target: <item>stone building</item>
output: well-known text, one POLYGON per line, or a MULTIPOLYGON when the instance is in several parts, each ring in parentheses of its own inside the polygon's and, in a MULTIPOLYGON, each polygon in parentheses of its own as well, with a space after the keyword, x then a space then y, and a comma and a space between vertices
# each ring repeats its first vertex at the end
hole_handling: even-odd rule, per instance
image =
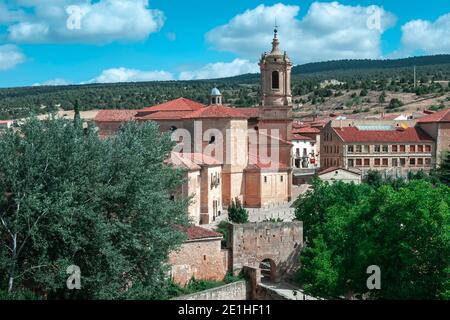
MULTIPOLYGON (((125 121, 157 121, 162 131, 169 131, 178 143, 174 151, 184 154, 203 154, 215 159, 222 164, 220 177, 214 181, 220 181, 221 200, 217 200, 217 189, 211 189, 209 180, 201 179, 200 188, 200 209, 195 204, 191 209, 195 221, 210 222, 222 211, 222 206, 228 206, 234 198, 239 198, 247 207, 260 207, 274 203, 291 201, 292 168, 291 151, 292 128, 291 63, 287 53, 280 51, 277 30, 275 30, 271 53, 263 53, 260 60, 262 93, 260 106, 256 108, 235 108, 224 105, 222 96, 218 88, 213 88, 210 95, 210 105, 204 105, 185 98, 180 98, 157 105, 138 110, 102 110, 97 114, 96 123, 101 136, 107 136, 115 133, 125 121)), ((198 165, 201 171, 207 171, 214 176, 221 170, 199 164, 194 161, 189 175, 194 176, 198 165)), ((196 198, 199 192, 194 192, 196 198)))
POLYGON ((407 175, 410 171, 415 172, 419 170, 429 171, 435 163, 435 142, 425 131, 418 126, 410 128, 407 123, 397 123, 393 122, 385 123, 377 122, 349 125, 336 124, 332 121, 326 125, 321 134, 321 168, 326 169, 332 167, 342 167, 346 169, 358 169, 364 176, 368 170, 379 170, 386 176, 398 177, 407 175))
POLYGON ((211 157, 198 153, 180 153, 172 152, 169 163, 177 167, 185 170, 187 181, 182 187, 180 195, 184 197, 192 197, 188 211, 193 223, 196 224, 207 224, 215 221, 222 211, 222 186, 221 182, 222 172, 222 163, 211 157))
POLYGON ((320 171, 317 175, 321 180, 331 183, 338 181, 343 181, 341 182, 360 184, 362 179, 361 178, 361 172, 357 171, 357 169, 351 170, 343 168, 331 167, 320 171))
POLYGON ((196 226, 190 226, 181 230, 187 235, 187 239, 178 250, 170 253, 168 262, 171 267, 171 276, 174 281, 183 286, 187 284, 192 278, 199 280, 212 280, 219 281, 223 280, 228 270, 228 250, 221 249, 222 234, 203 228, 196 226))
POLYGON ((436 162, 439 165, 442 160, 443 155, 447 152, 450 152, 450 109, 447 109, 422 117, 417 121, 417 126, 424 130, 430 137, 432 137, 436 144, 433 155, 436 162))

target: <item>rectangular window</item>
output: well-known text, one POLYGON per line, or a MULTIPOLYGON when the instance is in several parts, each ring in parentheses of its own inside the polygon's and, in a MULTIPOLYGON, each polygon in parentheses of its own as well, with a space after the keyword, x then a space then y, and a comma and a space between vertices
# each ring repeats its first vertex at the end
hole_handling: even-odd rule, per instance
POLYGON ((366 167, 370 166, 370 159, 364 159, 364 166, 368 166, 366 167))
POLYGON ((379 153, 380 153, 381 149, 380 145, 375 145, 374 148, 374 152, 379 153))
POLYGON ((283 182, 283 178, 285 177, 281 176, 280 177, 280 181, 283 182))
POLYGON ((430 165, 431 167, 431 159, 429 158, 425 158, 425 166, 429 167, 430 165))
POLYGON ((362 166, 362 159, 356 159, 356 166, 362 166))
POLYGON ((410 158, 410 162, 409 160, 410 166, 415 166, 416 164, 416 159, 414 158, 410 158))
POLYGON ((347 149, 348 147, 348 153, 353 153, 354 151, 354 146, 352 145, 348 145, 347 149))
POLYGON ((397 167, 398 166, 398 162, 397 158, 393 158, 392 161, 392 165, 393 167, 397 167))
POLYGON ((362 145, 356 145, 356 151, 357 153, 361 153, 362 151, 362 145))
POLYGON ((380 166, 380 159, 379 158, 375 158, 374 161, 374 165, 376 166, 380 166))
POLYGON ((400 158, 400 166, 404 167, 406 164, 406 159, 404 158, 400 158))
POLYGON ((382 147, 382 151, 385 153, 389 152, 388 151, 388 145, 383 145, 382 147))
POLYGON ((365 153, 369 153, 370 151, 370 146, 369 145, 365 145, 364 147, 364 151, 365 153))
POLYGON ((423 166, 423 158, 418 158, 417 161, 417 165, 419 166, 423 166))
POLYGON ((392 145, 392 152, 398 152, 398 146, 396 145, 392 145))
POLYGON ((267 176, 264 176, 264 183, 267 183, 267 176))
POLYGON ((400 145, 400 152, 404 153, 406 149, 405 145, 400 145))
POLYGON ((410 153, 415 153, 416 150, 415 145, 410 145, 409 149, 410 153))
POLYGON ((431 153, 431 145, 426 145, 425 147, 425 151, 429 153, 430 151, 431 153))
POLYGON ((382 166, 388 166, 388 158, 383 158, 382 161, 382 166))
POLYGON ((425 146, 421 145, 416 146, 418 147, 418 152, 422 153, 423 151, 424 153, 424 147, 425 146))
POLYGON ((350 167, 354 167, 354 160, 353 159, 349 159, 348 162, 348 166, 350 167))

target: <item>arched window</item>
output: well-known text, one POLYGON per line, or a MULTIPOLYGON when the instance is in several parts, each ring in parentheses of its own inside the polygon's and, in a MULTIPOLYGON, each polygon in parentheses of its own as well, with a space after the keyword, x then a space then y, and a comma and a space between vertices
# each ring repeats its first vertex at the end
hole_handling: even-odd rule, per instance
POLYGON ((279 89, 279 72, 277 71, 273 71, 272 74, 272 89, 279 89))

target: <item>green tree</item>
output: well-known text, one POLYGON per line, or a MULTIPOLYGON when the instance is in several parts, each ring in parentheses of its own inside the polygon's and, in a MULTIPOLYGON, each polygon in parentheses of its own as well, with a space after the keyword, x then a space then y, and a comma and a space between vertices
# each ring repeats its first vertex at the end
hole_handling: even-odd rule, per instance
POLYGON ((397 189, 385 183, 375 188, 366 184, 358 185, 336 183, 331 185, 321 182, 315 182, 312 190, 301 197, 296 203, 296 219, 303 221, 304 233, 308 235, 307 246, 301 256, 302 266, 298 273, 298 279, 308 293, 320 296, 334 298, 365 295, 371 298, 396 299, 429 299, 448 298, 450 290, 449 272, 450 258, 450 188, 441 184, 436 186, 423 179, 406 182, 397 189), (366 286, 367 275, 366 270, 369 265, 378 265, 381 270, 381 290, 369 291, 366 286))
POLYGON ((369 170, 367 173, 366 177, 364 178, 364 182, 371 186, 378 187, 382 185, 383 183, 383 178, 380 172, 376 170, 369 170))
POLYGON ((159 133, 157 125, 151 122, 140 124, 132 122, 124 126, 116 137, 101 140, 91 128, 87 132, 65 120, 52 118, 46 121, 28 120, 18 131, 8 130, 0 137, 0 151, 3 155, 0 159, 0 287, 11 292, 29 289, 51 298, 80 298, 95 299, 132 298, 156 298, 162 295, 167 286, 165 262, 169 253, 182 243, 184 236, 174 225, 187 225, 187 199, 173 200, 170 193, 182 184, 182 173, 163 163, 173 146, 168 135, 159 133), (70 265, 80 266, 82 290, 69 291, 66 287, 66 268, 70 265))
POLYGON ((438 169, 437 170, 437 175, 441 182, 447 185, 448 186, 450 186, 450 152, 446 152, 443 157, 440 165, 438 169))
POLYGON ((386 107, 389 109, 394 109, 399 108, 404 105, 403 104, 402 101, 401 101, 397 98, 392 98, 390 101, 389 105, 386 107))
POLYGON ((247 223, 248 221, 248 211, 243 207, 239 198, 235 198, 232 202, 228 209, 228 216, 230 220, 234 223, 247 223))
POLYGON ((385 91, 382 91, 382 92, 379 97, 378 101, 380 102, 378 103, 385 103, 386 95, 385 91))

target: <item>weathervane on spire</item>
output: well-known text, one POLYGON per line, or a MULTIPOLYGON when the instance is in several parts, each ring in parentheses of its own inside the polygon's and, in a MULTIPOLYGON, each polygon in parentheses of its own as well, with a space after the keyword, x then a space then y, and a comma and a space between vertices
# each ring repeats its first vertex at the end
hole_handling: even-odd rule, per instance
POLYGON ((276 19, 276 16, 275 18, 274 31, 275 38, 277 35, 278 29, 277 31, 278 27, 276 19))

